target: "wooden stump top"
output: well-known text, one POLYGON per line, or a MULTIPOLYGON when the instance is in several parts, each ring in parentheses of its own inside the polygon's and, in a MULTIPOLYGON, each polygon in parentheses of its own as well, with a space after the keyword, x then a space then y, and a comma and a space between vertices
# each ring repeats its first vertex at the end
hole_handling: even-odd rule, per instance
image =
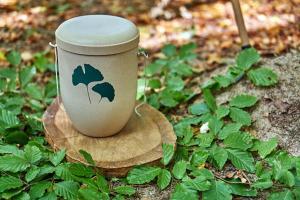
POLYGON ((82 149, 90 153, 95 161, 97 167, 103 170, 106 175, 113 176, 125 176, 129 169, 134 166, 137 165, 149 163, 154 163, 162 157, 162 149, 161 144, 166 143, 176 145, 176 137, 171 125, 162 113, 147 104, 144 104, 138 109, 142 116, 140 117, 133 113, 127 125, 117 134, 111 137, 99 138, 90 137, 82 134, 74 128, 62 104, 56 99, 48 108, 44 114, 43 119, 45 130, 46 139, 55 150, 64 149, 68 150, 66 156, 69 161, 86 163, 78 151, 82 149))

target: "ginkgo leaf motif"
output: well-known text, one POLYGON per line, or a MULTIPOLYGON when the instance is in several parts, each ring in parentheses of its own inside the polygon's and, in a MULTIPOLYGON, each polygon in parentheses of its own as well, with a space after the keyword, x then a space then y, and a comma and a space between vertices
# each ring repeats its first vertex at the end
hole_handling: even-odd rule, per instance
POLYGON ((88 84, 95 81, 102 81, 104 78, 101 72, 89 64, 84 64, 84 72, 82 66, 80 65, 75 68, 72 75, 72 82, 74 86, 76 86, 81 83, 85 85, 86 87, 87 92, 90 104, 91 102, 91 101, 88 88, 88 84))
POLYGON ((100 84, 96 84, 96 85, 92 87, 93 92, 94 91, 100 95, 101 95, 101 99, 98 101, 100 102, 104 96, 105 97, 111 102, 114 100, 115 95, 115 91, 113 87, 110 83, 106 82, 100 84))

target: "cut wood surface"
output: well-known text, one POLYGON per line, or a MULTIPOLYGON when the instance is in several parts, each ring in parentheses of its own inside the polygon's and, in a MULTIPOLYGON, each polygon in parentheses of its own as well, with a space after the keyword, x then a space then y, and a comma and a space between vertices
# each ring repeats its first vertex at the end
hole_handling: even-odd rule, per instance
POLYGON ((86 163, 78 151, 82 149, 90 153, 95 161, 97 167, 99 167, 106 175, 113 176, 124 176, 132 166, 148 163, 155 164, 162 156, 162 149, 161 144, 166 143, 175 145, 176 139, 173 129, 171 125, 162 113, 147 104, 144 104, 138 109, 142 116, 140 117, 133 113, 132 116, 126 126, 117 134, 113 136, 104 138, 95 138, 83 135, 74 128, 62 104, 56 99, 48 108, 43 117, 43 122, 45 129, 46 138, 50 145, 56 150, 63 149, 63 148, 67 150, 67 158, 69 161, 86 163))

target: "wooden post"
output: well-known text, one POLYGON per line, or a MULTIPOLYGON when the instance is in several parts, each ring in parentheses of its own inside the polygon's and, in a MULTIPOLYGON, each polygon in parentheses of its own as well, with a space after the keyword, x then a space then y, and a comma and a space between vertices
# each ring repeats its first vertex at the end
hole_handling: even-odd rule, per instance
POLYGON ((248 35, 244 22, 243 15, 241 9, 239 0, 231 0, 232 5, 234 12, 236 22, 238 29, 242 44, 242 49, 249 48, 250 46, 248 35))

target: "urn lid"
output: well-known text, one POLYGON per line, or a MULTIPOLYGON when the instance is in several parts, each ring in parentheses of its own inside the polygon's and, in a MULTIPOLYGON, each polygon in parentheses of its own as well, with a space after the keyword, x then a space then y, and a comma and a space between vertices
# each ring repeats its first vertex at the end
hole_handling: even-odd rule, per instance
POLYGON ((64 22, 59 26, 55 32, 57 46, 67 51, 74 53, 88 55, 104 55, 115 54, 127 51, 137 47, 139 40, 139 32, 136 26, 130 21, 126 19, 120 17, 108 15, 88 15, 84 16, 81 16, 70 19, 64 22))

